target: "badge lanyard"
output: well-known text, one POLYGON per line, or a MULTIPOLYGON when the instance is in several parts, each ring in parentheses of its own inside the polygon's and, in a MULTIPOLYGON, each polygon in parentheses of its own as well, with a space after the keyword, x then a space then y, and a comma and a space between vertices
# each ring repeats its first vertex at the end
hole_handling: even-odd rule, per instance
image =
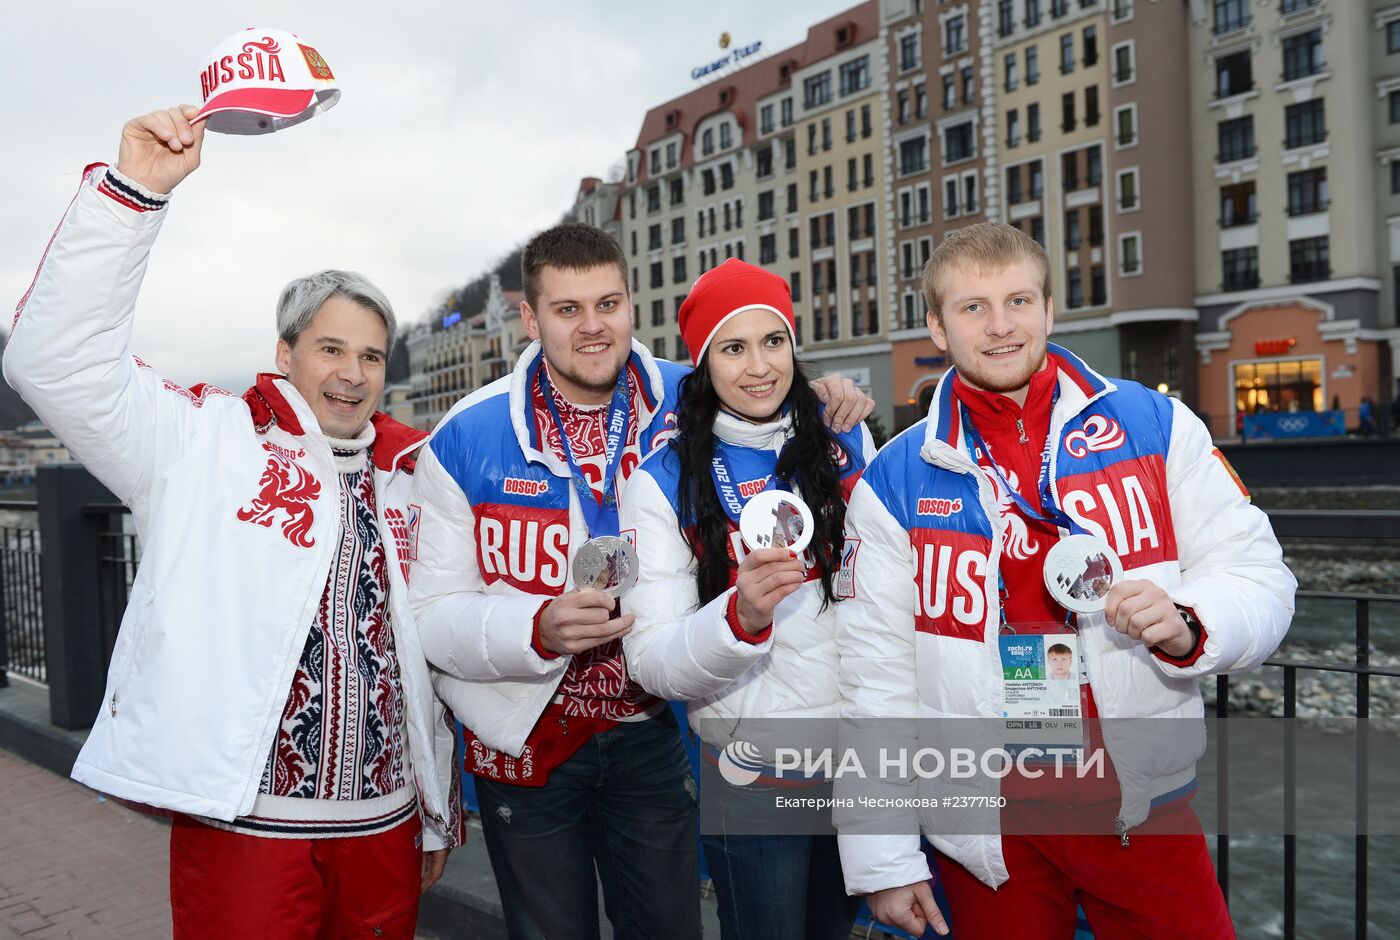
MULTIPOLYGON (((1022 512, 1030 518, 1067 530, 1072 528, 1070 520, 1058 506, 1054 497, 1050 476, 1050 461, 1054 443, 1048 433, 1042 455, 1038 486, 1044 512, 1037 511, 1030 504, 1005 478, 973 422, 966 406, 960 404, 961 412, 972 460, 977 465, 976 452, 979 448, 986 454, 991 470, 1001 485, 1010 495, 1022 512)), ((1051 403, 1051 413, 1058 399, 1058 388, 1056 388, 1051 403)))
MULTIPOLYGON (((737 524, 747 501, 738 492, 738 484, 731 466, 721 447, 717 443, 711 460, 711 473, 720 502, 729 518, 737 524)), ((774 470, 770 473, 768 481, 761 492, 774 489, 791 490, 790 486, 785 482, 778 479, 775 462, 774 470)))
MULTIPOLYGON (((973 422, 966 406, 959 404, 972 460, 981 468, 977 461, 977 449, 982 450, 986 454, 990 470, 1023 513, 1030 518, 1067 530, 1072 528, 1071 521, 1055 501, 1050 476, 1050 459, 1054 444, 1048 432, 1042 454, 1038 485, 1042 506, 1047 512, 1038 512, 1030 504, 1006 479, 973 422)), ((1007 595, 1003 577, 999 569, 998 574, 998 589, 1001 600, 1001 626, 1003 631, 1015 632, 1006 619, 1004 601, 1007 595)), ((1067 611, 1066 626, 1074 630, 1074 618, 1072 612, 1067 611)), ((1057 386, 1052 394, 1051 413, 1059 398, 1059 390, 1057 386)))
POLYGON ((625 367, 619 374, 607 416, 606 459, 603 481, 603 494, 601 500, 589 484, 574 456, 554 398, 546 367, 542 366, 538 374, 545 400, 560 437, 561 447, 571 472, 571 481, 577 491, 581 511, 590 537, 619 535, 618 507, 616 495, 616 475, 624 448, 631 415, 630 391, 625 367))

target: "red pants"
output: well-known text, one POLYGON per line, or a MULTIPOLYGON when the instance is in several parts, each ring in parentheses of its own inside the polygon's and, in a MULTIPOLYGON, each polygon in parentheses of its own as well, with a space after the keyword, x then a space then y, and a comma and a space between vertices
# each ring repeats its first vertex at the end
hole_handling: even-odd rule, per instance
POLYGON ((173 822, 170 848, 171 904, 175 940, 357 940, 361 938, 413 939, 417 918, 421 875, 420 822, 414 818, 385 833, 371 836, 309 840, 263 838, 217 829, 180 814, 173 822))
POLYGON ((950 926, 957 940, 999 940, 1010 936, 1023 940, 1069 940, 1075 935, 1076 905, 1082 905, 1096 940, 1163 940, 1235 938, 1235 933, 1202 835, 1179 835, 1190 830, 1195 817, 1188 805, 1154 816, 1145 826, 1130 833, 1130 845, 1125 849, 1114 835, 1011 835, 1001 838, 1009 879, 994 891, 949 858, 938 855, 938 872, 948 897, 950 926), (1151 834, 1152 829, 1171 834, 1151 834))

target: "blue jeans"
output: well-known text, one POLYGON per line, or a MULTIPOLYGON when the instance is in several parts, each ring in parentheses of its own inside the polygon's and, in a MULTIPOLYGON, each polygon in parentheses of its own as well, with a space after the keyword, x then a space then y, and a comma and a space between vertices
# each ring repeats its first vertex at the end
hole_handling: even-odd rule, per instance
POLYGON ((674 716, 667 708, 650 720, 622 723, 595 736, 551 775, 543 788, 522 787, 477 777, 476 785, 484 833, 511 940, 594 940, 600 936, 595 865, 603 888, 605 910, 618 940, 687 939, 700 937, 699 880, 695 786, 674 716))
MULTIPOLYGON (((864 899, 847 896, 835 837, 827 820, 822 834, 772 834, 773 824, 781 820, 772 811, 775 796, 808 795, 804 792, 755 783, 738 788, 727 783, 706 764, 704 782, 707 798, 701 841, 717 896, 722 940, 846 940, 864 899)), ((810 793, 830 796, 830 785, 818 785, 810 793)))

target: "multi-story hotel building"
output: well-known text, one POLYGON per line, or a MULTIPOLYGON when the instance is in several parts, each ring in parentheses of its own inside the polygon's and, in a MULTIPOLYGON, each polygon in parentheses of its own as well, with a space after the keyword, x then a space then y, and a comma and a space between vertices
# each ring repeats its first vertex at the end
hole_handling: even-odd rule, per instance
POLYGON ((895 166, 909 167, 921 134, 928 137, 933 164, 925 174, 896 175, 894 190, 901 331, 894 335, 894 392, 906 420, 922 415, 947 363, 927 339, 919 277, 932 245, 962 225, 991 218, 1017 225, 1045 245, 1050 259, 1056 338, 1105 371, 1170 389, 1190 402, 1195 396, 1193 287, 1190 218, 1179 210, 1191 197, 1185 5, 1154 0, 965 0, 961 3, 884 0, 882 8, 895 73, 890 92, 895 166), (1142 120, 1150 100, 1153 121, 1142 120))
POLYGON ((1384 52, 1389 23, 1400 19, 1400 6, 1323 0, 1214 0, 1193 4, 1190 37, 1192 134, 1195 139, 1194 197, 1200 408, 1211 415, 1216 435, 1229 434, 1240 416, 1258 411, 1322 410, 1335 405, 1354 413, 1362 397, 1388 389, 1396 340, 1394 304, 1383 306, 1382 268, 1394 280, 1381 255, 1395 255, 1387 216, 1394 212, 1388 177, 1382 186, 1376 158, 1384 168, 1397 143, 1393 120, 1400 117, 1400 104, 1390 92, 1400 87, 1396 53, 1384 52))
MULTIPOLYGON (((1016 224, 1047 247, 1058 339, 1100 370, 1169 391, 1209 417, 1215 435, 1232 436, 1242 415, 1259 410, 1344 408, 1353 427, 1363 395, 1381 403, 1400 394, 1400 0, 869 0, 811 27, 803 42, 711 79, 646 114, 621 185, 583 181, 575 212, 617 236, 628 258, 637 337, 663 357, 687 359, 675 317, 695 277, 731 256, 757 263, 790 280, 797 312, 799 351, 815 373, 841 372, 872 393, 887 431, 903 428, 926 413, 934 386, 949 366, 928 338, 920 275, 935 246, 957 228, 986 218, 1016 224)), ((523 339, 510 331, 512 313, 488 311, 415 337, 415 418, 433 419, 466 390, 500 373, 523 339)))
POLYGON ((878 0, 869 1, 811 27, 804 42, 719 77, 648 112, 629 158, 621 200, 622 243, 632 271, 636 336, 658 355, 682 360, 688 357, 675 322, 679 307, 696 276, 732 257, 760 265, 790 280, 799 322, 799 347, 815 373, 840 372, 874 393, 887 428, 892 420, 888 344, 889 299, 882 291, 889 279, 891 255, 885 161, 888 148, 884 116, 885 52, 878 24, 878 0))

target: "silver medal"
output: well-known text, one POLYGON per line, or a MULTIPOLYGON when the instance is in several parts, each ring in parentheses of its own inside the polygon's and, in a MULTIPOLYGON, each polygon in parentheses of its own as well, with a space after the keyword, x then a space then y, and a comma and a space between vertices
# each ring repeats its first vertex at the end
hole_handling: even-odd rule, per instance
POLYGON ((812 540, 814 523, 811 511, 799 497, 790 492, 778 490, 766 490, 757 494, 746 503, 740 515, 739 526, 743 542, 750 551, 769 548, 787 548, 800 556, 812 540))
POLYGON ((1108 544, 1095 536, 1084 534, 1073 534, 1060 539, 1046 554, 1043 571, 1045 584, 1052 597, 1069 611, 1087 614, 1096 613, 1105 609, 1106 595, 1113 584, 1123 579, 1122 561, 1108 544))
POLYGON ((620 598, 636 584, 639 571, 638 556, 633 546, 622 538, 611 536, 602 536, 588 539, 577 551, 572 564, 573 581, 576 588, 601 590, 616 598, 620 598))

